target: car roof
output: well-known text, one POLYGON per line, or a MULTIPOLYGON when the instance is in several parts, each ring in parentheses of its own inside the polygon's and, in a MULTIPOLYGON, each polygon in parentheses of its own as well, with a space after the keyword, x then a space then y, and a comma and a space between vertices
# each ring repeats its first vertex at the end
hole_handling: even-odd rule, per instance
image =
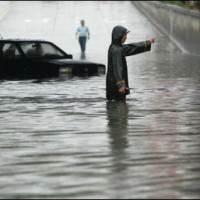
POLYGON ((46 40, 38 39, 0 39, 0 42, 17 42, 15 43, 22 42, 40 42, 53 43, 51 42, 46 40))

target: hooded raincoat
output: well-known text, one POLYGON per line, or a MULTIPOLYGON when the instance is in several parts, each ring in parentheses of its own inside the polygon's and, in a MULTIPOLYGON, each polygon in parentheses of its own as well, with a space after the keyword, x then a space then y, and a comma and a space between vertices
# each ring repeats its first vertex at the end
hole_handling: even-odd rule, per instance
POLYGON ((106 86, 106 94, 107 100, 124 100, 126 99, 126 95, 130 93, 129 92, 128 90, 126 94, 122 94, 118 92, 121 87, 125 87, 129 88, 128 75, 126 56, 130 56, 152 50, 151 49, 151 44, 150 40, 141 42, 128 44, 125 45, 121 44, 121 40, 124 34, 128 33, 127 29, 122 26, 115 26, 112 32, 112 42, 109 48, 108 53, 108 63, 107 67, 106 86))

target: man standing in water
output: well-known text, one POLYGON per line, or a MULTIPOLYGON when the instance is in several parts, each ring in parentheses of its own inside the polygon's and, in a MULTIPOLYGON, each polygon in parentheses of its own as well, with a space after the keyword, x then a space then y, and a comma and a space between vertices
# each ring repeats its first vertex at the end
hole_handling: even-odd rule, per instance
POLYGON ((106 94, 107 100, 114 100, 118 101, 120 100, 125 101, 126 99, 126 95, 130 94, 129 87, 128 78, 128 74, 126 58, 125 57, 145 52, 151 50, 151 44, 155 42, 155 41, 154 37, 149 40, 141 42, 128 44, 126 45, 122 45, 124 44, 127 38, 127 34, 131 31, 128 31, 125 27, 121 26, 116 26, 113 28, 112 35, 112 42, 109 48, 108 53, 108 61, 106 83, 106 94))
POLYGON ((86 25, 85 27, 85 21, 83 20, 80 21, 81 25, 81 26, 78 27, 76 32, 76 36, 77 40, 79 35, 79 42, 81 49, 81 51, 84 55, 86 47, 86 43, 87 39, 90 39, 90 34, 89 29, 86 25))

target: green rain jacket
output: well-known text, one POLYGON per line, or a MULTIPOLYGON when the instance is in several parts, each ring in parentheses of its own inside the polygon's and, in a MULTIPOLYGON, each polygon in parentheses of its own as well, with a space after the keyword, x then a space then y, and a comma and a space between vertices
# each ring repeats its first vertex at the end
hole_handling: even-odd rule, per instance
POLYGON ((136 55, 137 54, 152 50, 151 49, 151 44, 150 40, 141 42, 122 45, 121 42, 120 42, 124 34, 128 33, 127 29, 122 26, 115 26, 112 32, 112 42, 109 48, 108 53, 108 63, 107 67, 106 86, 106 94, 107 100, 125 100, 127 94, 121 94, 118 92, 120 88, 125 86, 125 87, 129 88, 128 77, 128 72, 127 67, 126 56, 136 55))

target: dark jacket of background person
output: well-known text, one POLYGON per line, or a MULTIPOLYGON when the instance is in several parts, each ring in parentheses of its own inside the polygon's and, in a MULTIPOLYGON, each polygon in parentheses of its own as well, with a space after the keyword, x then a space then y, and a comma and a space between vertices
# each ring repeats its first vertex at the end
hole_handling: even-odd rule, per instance
POLYGON ((112 34, 112 42, 109 48, 108 53, 108 64, 107 68, 106 87, 106 94, 107 100, 124 100, 126 99, 126 95, 130 93, 129 92, 128 90, 126 94, 122 94, 118 92, 121 87, 125 87, 129 88, 128 75, 126 56, 130 56, 152 50, 151 49, 151 43, 149 40, 141 42, 128 44, 123 45, 121 42, 121 38, 122 38, 124 34, 128 33, 126 28, 125 28, 121 26, 117 26, 113 29, 112 34))

